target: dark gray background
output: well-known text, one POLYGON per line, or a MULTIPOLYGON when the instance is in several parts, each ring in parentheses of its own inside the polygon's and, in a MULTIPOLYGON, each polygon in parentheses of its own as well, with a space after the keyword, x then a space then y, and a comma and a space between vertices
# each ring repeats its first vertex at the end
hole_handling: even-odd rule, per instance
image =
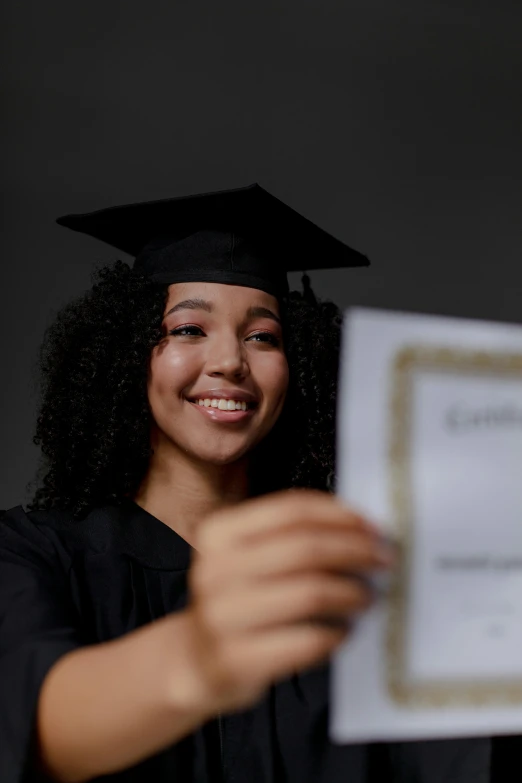
POLYGON ((521 0, 359 0, 280 0, 276 2, 146 2, 9 0, 2 11, 2 152, 4 189, 1 280, 2 303, 1 464, 0 508, 27 501, 26 485, 35 471, 38 451, 31 443, 35 414, 34 361, 43 330, 61 305, 88 286, 93 262, 119 257, 111 249, 54 225, 55 216, 129 202, 246 185, 256 181, 314 221, 371 257, 373 269, 311 274, 316 292, 344 306, 352 303, 516 321, 522 316, 521 138, 522 10, 521 0))

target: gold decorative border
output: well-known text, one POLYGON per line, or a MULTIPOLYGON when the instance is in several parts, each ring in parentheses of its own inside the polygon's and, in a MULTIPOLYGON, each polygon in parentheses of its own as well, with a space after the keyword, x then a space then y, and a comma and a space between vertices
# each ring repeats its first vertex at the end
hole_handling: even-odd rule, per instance
POLYGON ((394 527, 400 550, 399 564, 390 586, 389 603, 386 625, 386 680, 390 696, 398 705, 411 707, 482 706, 496 704, 513 705, 522 703, 522 676, 516 679, 414 682, 408 679, 406 657, 408 584, 410 575, 414 529, 412 510, 410 451, 412 429, 411 414, 414 374, 420 371, 481 376, 486 375, 522 378, 522 354, 464 350, 441 346, 411 345, 403 346, 396 354, 392 363, 388 450, 389 488, 394 527))

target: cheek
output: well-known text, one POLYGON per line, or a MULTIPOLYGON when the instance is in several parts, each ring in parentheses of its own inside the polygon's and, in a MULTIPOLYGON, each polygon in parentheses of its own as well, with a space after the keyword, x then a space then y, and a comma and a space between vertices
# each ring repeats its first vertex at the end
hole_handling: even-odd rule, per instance
POLYGON ((270 396, 275 400, 286 395, 289 382, 289 370, 287 361, 285 355, 270 356, 259 367, 259 382, 266 396, 270 396))
POLYGON ((188 384, 197 372, 198 365, 194 352, 188 353, 182 350, 167 348, 154 354, 151 359, 148 385, 149 397, 159 398, 181 392, 188 384))

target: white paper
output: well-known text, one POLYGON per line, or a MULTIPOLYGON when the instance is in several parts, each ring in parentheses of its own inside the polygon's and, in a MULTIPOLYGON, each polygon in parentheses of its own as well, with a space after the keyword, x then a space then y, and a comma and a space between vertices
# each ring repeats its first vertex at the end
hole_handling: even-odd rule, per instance
POLYGON ((330 737, 335 742, 411 739, 522 732, 522 326, 357 309, 345 313, 338 418, 337 492, 345 502, 366 514, 398 541, 401 553, 386 596, 357 622, 355 632, 333 657, 330 737))

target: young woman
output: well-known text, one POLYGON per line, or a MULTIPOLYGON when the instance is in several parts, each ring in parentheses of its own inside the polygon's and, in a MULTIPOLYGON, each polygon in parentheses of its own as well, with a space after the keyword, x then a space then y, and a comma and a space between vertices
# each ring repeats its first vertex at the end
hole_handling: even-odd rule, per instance
MULTIPOLYGON (((0 525, 0 780, 4 783, 104 780, 129 782, 348 783, 388 780, 446 781, 437 744, 431 749, 443 776, 426 778, 413 751, 405 765, 400 748, 335 747, 328 742, 328 657, 350 631, 347 619, 368 607, 373 599, 365 578, 375 570, 389 567, 394 559, 375 528, 328 493, 334 469, 335 406, 340 318, 336 306, 285 289, 290 250, 315 256, 329 240, 301 217, 296 222, 304 241, 292 237, 292 217, 256 189, 244 191, 100 212, 80 219, 78 228, 138 254, 133 270, 121 262, 98 271, 92 290, 61 311, 47 336, 42 353, 43 393, 35 440, 45 456, 40 485, 27 511, 19 507, 7 511, 0 525), (273 253, 252 229, 262 219, 270 225, 262 233, 271 237, 273 253), (266 202, 252 204, 252 192, 266 202)), ((455 781, 463 781, 466 765, 478 749, 468 743, 446 757, 455 781)))

